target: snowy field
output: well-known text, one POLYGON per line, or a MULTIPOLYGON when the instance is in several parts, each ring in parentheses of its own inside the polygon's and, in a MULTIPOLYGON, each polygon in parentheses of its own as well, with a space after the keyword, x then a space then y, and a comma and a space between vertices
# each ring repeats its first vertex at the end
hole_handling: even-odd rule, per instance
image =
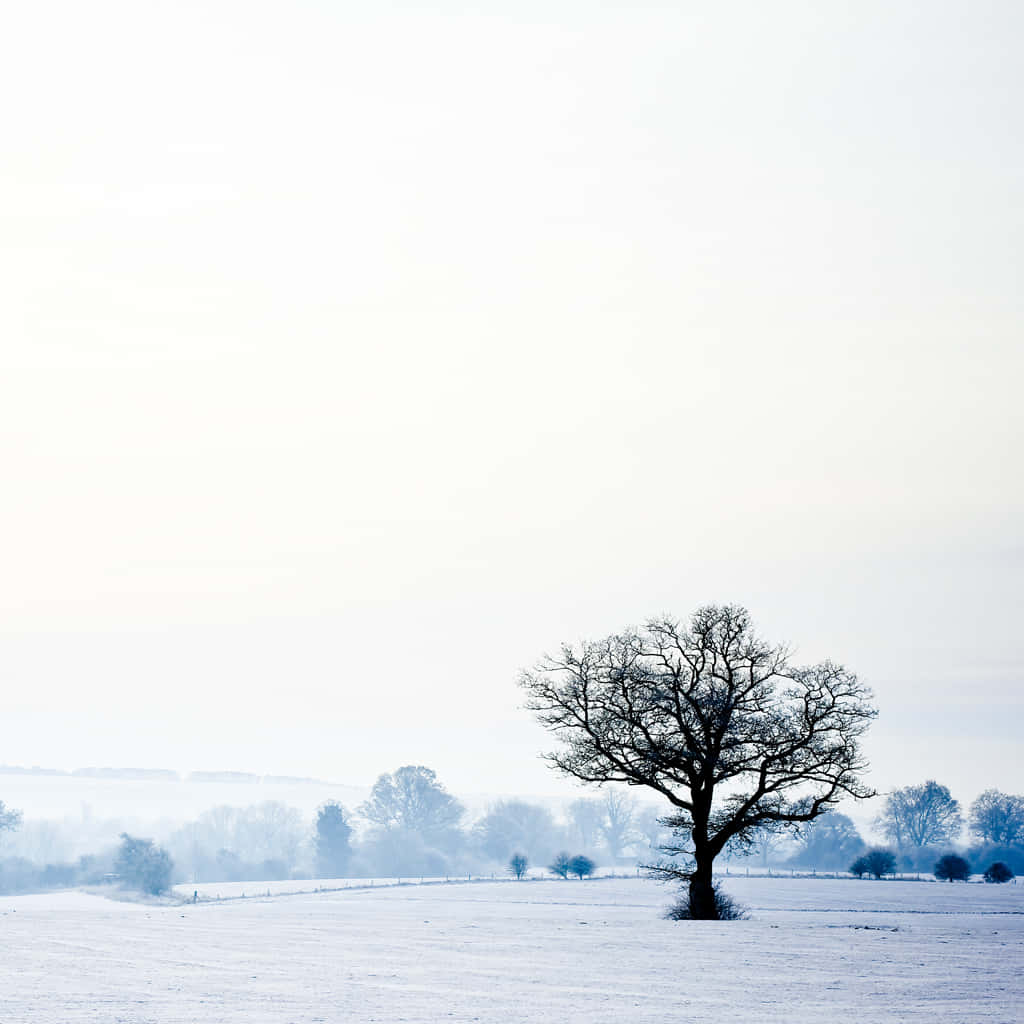
POLYGON ((733 877, 727 888, 752 911, 749 920, 730 923, 671 923, 659 916, 670 894, 654 882, 632 879, 435 884, 229 899, 178 906, 150 906, 76 892, 0 899, 4 983, 0 988, 0 1018, 5 1024, 269 1022, 609 1022, 840 1022, 905 1021, 1009 1024, 1024 1019, 1024 887, 903 882, 733 877))

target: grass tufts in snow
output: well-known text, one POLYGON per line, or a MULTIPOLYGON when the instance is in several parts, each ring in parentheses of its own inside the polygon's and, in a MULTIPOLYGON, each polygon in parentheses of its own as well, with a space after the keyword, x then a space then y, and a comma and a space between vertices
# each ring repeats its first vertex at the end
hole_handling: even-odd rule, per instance
MULTIPOLYGON (((736 901, 716 884, 713 889, 718 920, 727 921, 744 920, 749 916, 745 907, 736 901)), ((691 911, 688 894, 684 893, 680 899, 668 908, 664 915, 665 919, 678 921, 695 919, 691 911)))

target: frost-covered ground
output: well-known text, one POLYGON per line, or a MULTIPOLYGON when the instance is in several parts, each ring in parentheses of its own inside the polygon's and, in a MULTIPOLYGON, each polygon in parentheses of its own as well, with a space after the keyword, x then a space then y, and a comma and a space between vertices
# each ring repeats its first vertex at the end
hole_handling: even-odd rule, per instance
POLYGON ((669 893, 647 880, 547 881, 424 885, 229 899, 181 906, 148 906, 74 892, 0 899, 3 983, 0 987, 0 1018, 5 1024, 269 1022, 460 1021, 507 1022, 843 1022, 847 1021, 1008 1022, 1024 1020, 1024 887, 752 877, 728 879, 728 889, 751 909, 750 920, 725 924, 668 922, 658 917, 669 893))

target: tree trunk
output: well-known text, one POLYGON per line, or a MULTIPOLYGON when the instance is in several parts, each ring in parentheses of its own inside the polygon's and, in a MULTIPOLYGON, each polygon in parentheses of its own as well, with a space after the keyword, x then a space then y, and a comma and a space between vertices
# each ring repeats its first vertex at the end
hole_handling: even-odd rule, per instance
POLYGON ((690 878, 688 899, 691 918, 697 920, 719 920, 719 913, 715 898, 712 870, 713 859, 710 855, 698 853, 695 858, 695 869, 690 878))

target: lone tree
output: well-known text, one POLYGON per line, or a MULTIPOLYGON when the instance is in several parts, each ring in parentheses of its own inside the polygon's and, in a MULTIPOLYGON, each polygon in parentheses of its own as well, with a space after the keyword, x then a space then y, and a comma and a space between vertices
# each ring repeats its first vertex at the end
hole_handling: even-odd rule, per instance
POLYGON ((882 832, 895 842, 900 849, 931 846, 954 840, 960 834, 963 825, 959 803, 952 797, 948 788, 931 779, 922 784, 895 790, 887 798, 885 807, 877 822, 882 832))
POLYGON ((574 874, 581 880, 585 877, 593 874, 596 869, 596 864, 592 859, 584 855, 578 855, 571 858, 568 867, 568 873, 574 874))
POLYGON ((1000 884, 1008 882, 1014 878, 1014 872, 1004 863, 1000 861, 996 861, 987 868, 984 873, 984 878, 985 882, 990 883, 1000 884))
POLYGON ((526 874, 529 864, 528 858, 523 853, 514 853, 509 860, 509 871, 517 880, 521 880, 526 874))
POLYGON ((713 876, 713 862, 731 840, 734 847, 751 841, 759 832, 812 821, 846 795, 860 800, 874 795, 860 777, 867 766, 858 741, 875 715, 870 692, 847 670, 830 662, 807 667, 791 666, 786 648, 767 644, 755 634, 746 610, 736 606, 707 606, 696 611, 687 627, 667 617, 595 642, 563 646, 557 657, 547 657, 520 677, 530 710, 564 745, 547 759, 563 773, 588 783, 620 782, 653 789, 674 807, 665 820, 677 837, 663 852, 686 855, 687 862, 665 861, 656 868, 661 877, 686 884, 691 918, 719 920, 713 876))
POLYGON ((433 770, 423 766, 402 766, 393 773, 379 776, 372 789, 369 799, 360 806, 359 813, 372 824, 384 830, 398 829, 418 833, 428 839, 434 839, 456 828, 464 813, 463 805, 444 789, 433 770))
POLYGON ((934 868, 934 874, 937 879, 951 882, 955 880, 966 881, 970 876, 970 868, 967 860, 957 854, 946 854, 937 861, 934 868))
POLYGON ((882 848, 872 848, 855 860, 851 865, 849 869, 851 873, 861 877, 865 874, 872 874, 876 879, 880 879, 883 875, 895 873, 896 863, 895 855, 892 851, 882 848))
POLYGON ((352 855, 351 838, 353 830, 346 809, 338 801, 328 800, 318 809, 316 821, 314 841, 318 875, 323 878, 339 878, 344 876, 352 855))
POLYGON ((157 846, 149 839, 135 837, 123 832, 120 837, 122 841, 116 858, 115 869, 125 884, 151 895, 158 895, 169 889, 173 870, 173 861, 165 849, 157 846))
POLYGON ((571 868, 572 859, 567 851, 561 851, 555 857, 548 869, 554 874, 564 879, 567 879, 571 868))
POLYGON ((1024 838, 1024 797, 1007 794, 991 788, 980 794, 970 807, 969 828, 981 840, 992 844, 1009 845, 1020 843, 1024 838))

